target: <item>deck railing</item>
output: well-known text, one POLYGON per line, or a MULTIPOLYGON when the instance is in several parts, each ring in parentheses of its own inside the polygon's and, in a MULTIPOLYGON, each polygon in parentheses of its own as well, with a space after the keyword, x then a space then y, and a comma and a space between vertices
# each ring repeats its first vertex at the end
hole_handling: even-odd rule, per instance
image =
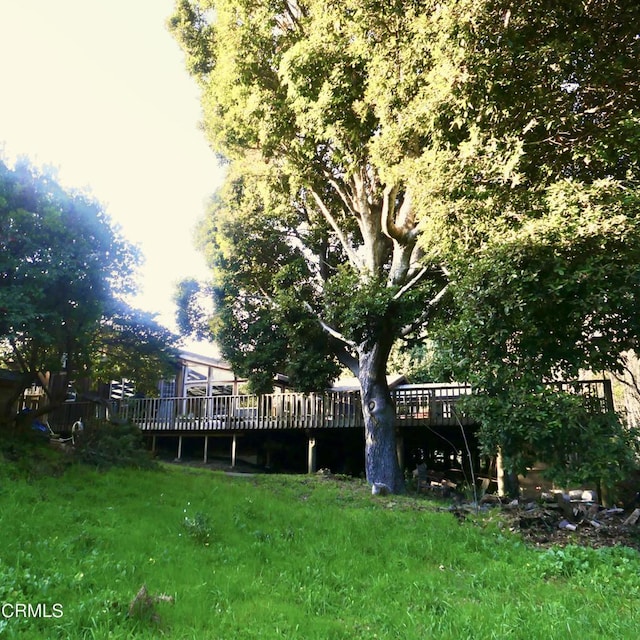
MULTIPOLYGON (((179 433, 188 432, 337 428, 363 428, 363 418, 359 392, 329 391, 322 393, 303 394, 290 392, 261 395, 228 395, 156 398, 125 398, 114 403, 109 415, 136 423, 142 431, 179 433)), ((450 426, 471 424, 471 420, 460 410, 458 403, 460 398, 471 393, 471 387, 463 384, 426 384, 422 385, 402 385, 393 389, 392 396, 396 409, 396 422, 398 426, 450 426)), ((585 396, 593 412, 613 410, 610 380, 590 380, 560 384, 563 391, 585 396)), ((60 418, 52 421, 59 430, 85 414, 80 415, 80 403, 70 403, 58 411, 60 418)))
POLYGON ((418 426, 428 424, 432 426, 440 426, 455 425, 459 423, 468 424, 472 421, 456 406, 460 398, 471 393, 471 386, 463 384, 424 384, 422 385, 403 385, 395 388, 392 393, 396 408, 396 421, 400 424, 406 426, 418 426))
MULTIPOLYGON (((362 428, 364 424, 359 392, 331 392, 306 394, 286 392, 282 393, 259 395, 224 395, 214 396, 126 399, 120 403, 119 416, 139 425, 143 431, 212 431, 280 429, 355 428, 362 428)), ((393 395, 398 420, 405 426, 419 425, 427 423, 437 425, 455 424, 462 417, 457 415, 454 407, 460 396, 471 392, 467 385, 406 385, 393 390, 393 395)))
POLYGON ((363 427, 363 421, 359 395, 338 393, 309 394, 289 393, 259 395, 227 395, 215 396, 130 399, 122 402, 119 413, 120 417, 132 421, 145 431, 214 431, 272 429, 341 428, 363 427))

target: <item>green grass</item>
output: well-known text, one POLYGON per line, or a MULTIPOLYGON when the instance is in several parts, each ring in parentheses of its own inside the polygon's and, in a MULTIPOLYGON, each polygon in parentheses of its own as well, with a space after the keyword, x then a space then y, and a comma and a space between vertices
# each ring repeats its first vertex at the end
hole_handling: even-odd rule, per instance
POLYGON ((362 482, 300 476, 229 477, 208 471, 171 467, 155 471, 114 470, 100 473, 74 465, 62 476, 19 480, 0 470, 0 603, 60 604, 64 614, 57 618, 0 617, 0 638, 85 639, 165 638, 205 640, 216 639, 298 638, 308 640, 395 638, 490 639, 635 638, 640 627, 640 555, 624 548, 599 551, 574 547, 549 551, 528 548, 494 516, 459 521, 430 503, 408 497, 373 498, 362 482), (144 613, 128 617, 129 604, 144 583, 150 593, 172 595, 174 602, 159 602, 154 606, 159 622, 144 613))

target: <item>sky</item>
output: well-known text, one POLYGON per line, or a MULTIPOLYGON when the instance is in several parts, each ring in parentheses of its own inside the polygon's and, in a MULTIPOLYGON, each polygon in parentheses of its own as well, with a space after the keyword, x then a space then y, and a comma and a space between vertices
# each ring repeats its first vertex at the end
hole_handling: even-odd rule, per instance
POLYGON ((146 260, 140 278, 141 292, 131 303, 136 307, 158 314, 157 320, 175 331, 175 310, 172 300, 176 282, 185 277, 207 277, 204 259, 193 247, 194 226, 204 215, 207 200, 221 182, 224 175, 198 126, 201 118, 198 88, 186 71, 181 50, 165 27, 175 0, 0 0, 0 155, 9 161, 24 155, 37 165, 56 167, 60 183, 67 188, 86 188, 99 200, 127 239, 139 246, 146 260))

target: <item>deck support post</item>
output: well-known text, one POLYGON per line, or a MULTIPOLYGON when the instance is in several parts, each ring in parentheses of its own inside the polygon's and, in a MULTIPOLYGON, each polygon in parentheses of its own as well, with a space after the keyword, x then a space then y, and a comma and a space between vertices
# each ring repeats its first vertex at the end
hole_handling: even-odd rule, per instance
POLYGON ((404 471, 405 458, 404 445, 404 439, 400 432, 397 432, 396 437, 396 453, 400 469, 404 471))
POLYGON ((234 433, 232 436, 231 453, 231 468, 235 468, 236 464, 237 448, 237 434, 234 433))
POLYGON ((178 443, 177 460, 181 460, 182 456, 182 452, 183 436, 181 435, 179 436, 178 437, 178 443))
POLYGON ((308 473, 311 474, 316 472, 317 460, 317 442, 315 437, 309 434, 308 441, 308 473))
POLYGON ((204 454, 203 459, 205 464, 207 464, 208 460, 208 452, 209 436, 205 434, 204 443, 204 454))
POLYGON ((264 447, 264 457, 265 455, 264 461, 265 459, 264 465, 266 469, 270 469, 271 467, 271 459, 272 445, 270 440, 267 440, 264 447))
POLYGON ((152 435, 151 448, 152 457, 153 456, 155 456, 156 452, 156 434, 152 435))

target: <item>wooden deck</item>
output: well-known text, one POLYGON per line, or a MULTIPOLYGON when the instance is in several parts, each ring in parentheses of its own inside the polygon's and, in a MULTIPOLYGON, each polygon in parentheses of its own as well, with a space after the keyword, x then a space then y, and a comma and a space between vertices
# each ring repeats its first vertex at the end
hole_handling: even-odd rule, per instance
MULTIPOLYGON (((266 395, 229 395, 190 397, 127 399, 119 403, 117 415, 138 425, 144 433, 207 433, 255 430, 327 429, 364 428, 359 392, 332 392, 305 394, 286 392, 266 395)), ((470 423, 464 415, 457 415, 455 407, 460 396, 470 393, 468 385, 451 384, 447 385, 405 385, 394 389, 392 393, 396 408, 396 419, 399 426, 438 426, 470 423)))
MULTIPOLYGON (((66 433, 76 419, 117 419, 131 421, 150 439, 152 451, 157 451, 158 440, 177 440, 176 460, 182 460, 184 446, 202 443, 202 458, 205 464, 209 460, 211 444, 219 457, 223 441, 230 441, 230 467, 235 467, 241 440, 244 459, 271 468, 273 451, 287 439, 290 453, 288 464, 302 457, 302 449, 297 453, 290 448, 300 447, 300 436, 306 443, 307 471, 315 473, 317 460, 332 467, 336 460, 327 456, 339 449, 344 455, 344 443, 358 441, 357 447, 361 454, 361 435, 355 431, 364 427, 359 391, 334 391, 322 393, 303 394, 287 392, 264 395, 219 395, 154 398, 125 398, 105 403, 69 402, 49 414, 49 423, 57 433, 66 433), (341 429, 348 429, 352 432, 339 435, 341 429), (337 448, 336 441, 343 443, 337 448)), ((459 410, 458 402, 461 397, 471 393, 471 387, 463 384, 398 385, 391 391, 396 410, 395 422, 398 429, 398 456, 402 466, 411 446, 425 448, 425 438, 434 438, 439 445, 433 449, 443 455, 442 438, 450 447, 463 426, 477 426, 459 410)), ((614 410, 609 380, 590 380, 559 384, 563 391, 585 396, 593 412, 614 410)))
MULTIPOLYGON (((304 394, 289 392, 260 395, 220 395, 156 398, 128 398, 112 401, 109 416, 105 412, 105 406, 93 403, 76 402, 66 403, 49 415, 50 425, 57 431, 66 431, 76 419, 116 417, 136 424, 145 433, 162 435, 232 433, 261 430, 359 429, 364 427, 359 392, 334 391, 321 393, 304 394)), ((456 407, 460 398, 471 393, 470 386, 463 384, 434 384, 408 385, 396 386, 391 392, 396 408, 396 426, 401 427, 442 427, 474 424, 456 407)), ((588 380, 557 384, 563 391, 584 395, 595 413, 614 410, 610 380, 588 380)))

